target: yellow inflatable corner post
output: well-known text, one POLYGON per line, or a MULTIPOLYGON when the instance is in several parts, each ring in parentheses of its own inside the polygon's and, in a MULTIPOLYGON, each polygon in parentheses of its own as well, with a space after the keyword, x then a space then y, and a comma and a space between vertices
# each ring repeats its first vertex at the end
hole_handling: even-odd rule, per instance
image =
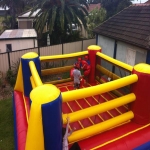
POLYGON ((61 150, 62 148, 62 99, 60 91, 57 87, 51 84, 46 84, 37 87, 32 90, 30 95, 31 103, 31 107, 29 119, 27 135, 26 144, 26 150, 38 150, 51 149, 55 150, 57 149, 61 150))

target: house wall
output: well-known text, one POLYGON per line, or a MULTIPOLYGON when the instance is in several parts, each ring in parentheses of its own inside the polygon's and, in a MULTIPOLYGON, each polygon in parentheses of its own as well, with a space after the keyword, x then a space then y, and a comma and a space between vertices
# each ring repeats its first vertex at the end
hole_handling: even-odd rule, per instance
MULTIPOLYGON (((102 54, 103 53, 111 57, 113 57, 114 53, 114 46, 115 40, 101 35, 98 35, 97 45, 101 46, 102 50, 102 54)), ((107 62, 102 60, 101 65, 108 69, 112 71, 112 65, 111 64, 107 62)))
POLYGON ((18 29, 32 29, 33 27, 33 19, 32 18, 28 19, 30 18, 18 18, 18 29))
MULTIPOLYGON (((126 63, 133 66, 136 64, 141 63, 146 63, 147 51, 147 50, 141 48, 130 44, 119 41, 117 41, 116 54, 116 59, 126 63)), ((114 58, 114 50, 115 40, 101 35, 98 35, 97 44, 98 45, 102 47, 102 52, 107 55, 114 58)), ((122 76, 129 75, 127 74, 130 74, 122 69, 117 68, 119 67, 115 67, 115 70, 114 70, 117 75, 122 76)), ((113 71, 113 69, 112 65, 111 65, 105 61, 102 60, 102 65, 111 71, 113 71)))
POLYGON ((101 35, 99 35, 98 38, 98 45, 101 46, 102 50, 103 53, 111 57, 113 57, 114 51, 114 44, 115 40, 101 35))
POLYGON ((0 53, 6 52, 6 44, 11 44, 12 46, 12 51, 23 49, 25 49, 37 47, 37 40, 35 39, 15 39, 11 40, 1 40, 0 43, 0 53))
POLYGON ((5 16, 8 10, 0 10, 0 16, 5 16))
POLYGON ((117 59, 124 62, 129 64, 133 66, 136 64, 141 63, 146 63, 147 51, 148 50, 143 49, 133 45, 118 41, 117 44, 117 52, 116 59, 117 59))
MULTIPOLYGON (((119 41, 117 42, 117 46, 116 59, 117 59, 130 65, 133 66, 139 63, 146 63, 147 51, 148 50, 145 50, 136 46, 129 44, 119 41)), ((125 76, 129 74, 129 73, 123 70, 124 69, 120 69, 117 67, 115 67, 115 73, 120 76, 125 76)))
POLYGON ((32 21, 18 21, 18 29, 32 29, 33 28, 32 21))

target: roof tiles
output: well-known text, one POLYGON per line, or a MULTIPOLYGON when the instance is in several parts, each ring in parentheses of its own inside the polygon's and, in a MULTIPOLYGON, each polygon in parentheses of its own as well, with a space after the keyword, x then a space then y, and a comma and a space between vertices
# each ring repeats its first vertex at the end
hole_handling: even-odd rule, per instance
POLYGON ((107 20, 102 24, 96 28, 95 27, 94 32, 99 34, 102 35, 113 38, 117 40, 123 41, 140 47, 150 50, 149 39, 150 41, 150 5, 148 4, 134 4, 123 10, 114 16, 107 20))

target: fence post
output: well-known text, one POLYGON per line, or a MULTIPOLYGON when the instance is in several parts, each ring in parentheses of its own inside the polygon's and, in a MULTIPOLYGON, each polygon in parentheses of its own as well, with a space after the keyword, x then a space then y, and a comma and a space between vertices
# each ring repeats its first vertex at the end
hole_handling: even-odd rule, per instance
POLYGON ((83 51, 83 38, 82 41, 82 47, 81 51, 83 51))
POLYGON ((10 56, 9 52, 7 52, 8 56, 8 59, 9 69, 11 69, 10 56))
POLYGON ((62 43, 62 54, 64 54, 63 41, 62 43))
POLYGON ((38 54, 40 57, 40 47, 38 45, 38 54))

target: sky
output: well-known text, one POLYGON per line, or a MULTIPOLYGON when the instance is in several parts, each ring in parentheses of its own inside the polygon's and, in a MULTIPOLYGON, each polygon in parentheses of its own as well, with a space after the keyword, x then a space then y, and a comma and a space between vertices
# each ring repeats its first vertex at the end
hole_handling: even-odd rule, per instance
POLYGON ((144 3, 149 0, 135 0, 131 2, 134 3, 141 3, 139 2, 144 3))

